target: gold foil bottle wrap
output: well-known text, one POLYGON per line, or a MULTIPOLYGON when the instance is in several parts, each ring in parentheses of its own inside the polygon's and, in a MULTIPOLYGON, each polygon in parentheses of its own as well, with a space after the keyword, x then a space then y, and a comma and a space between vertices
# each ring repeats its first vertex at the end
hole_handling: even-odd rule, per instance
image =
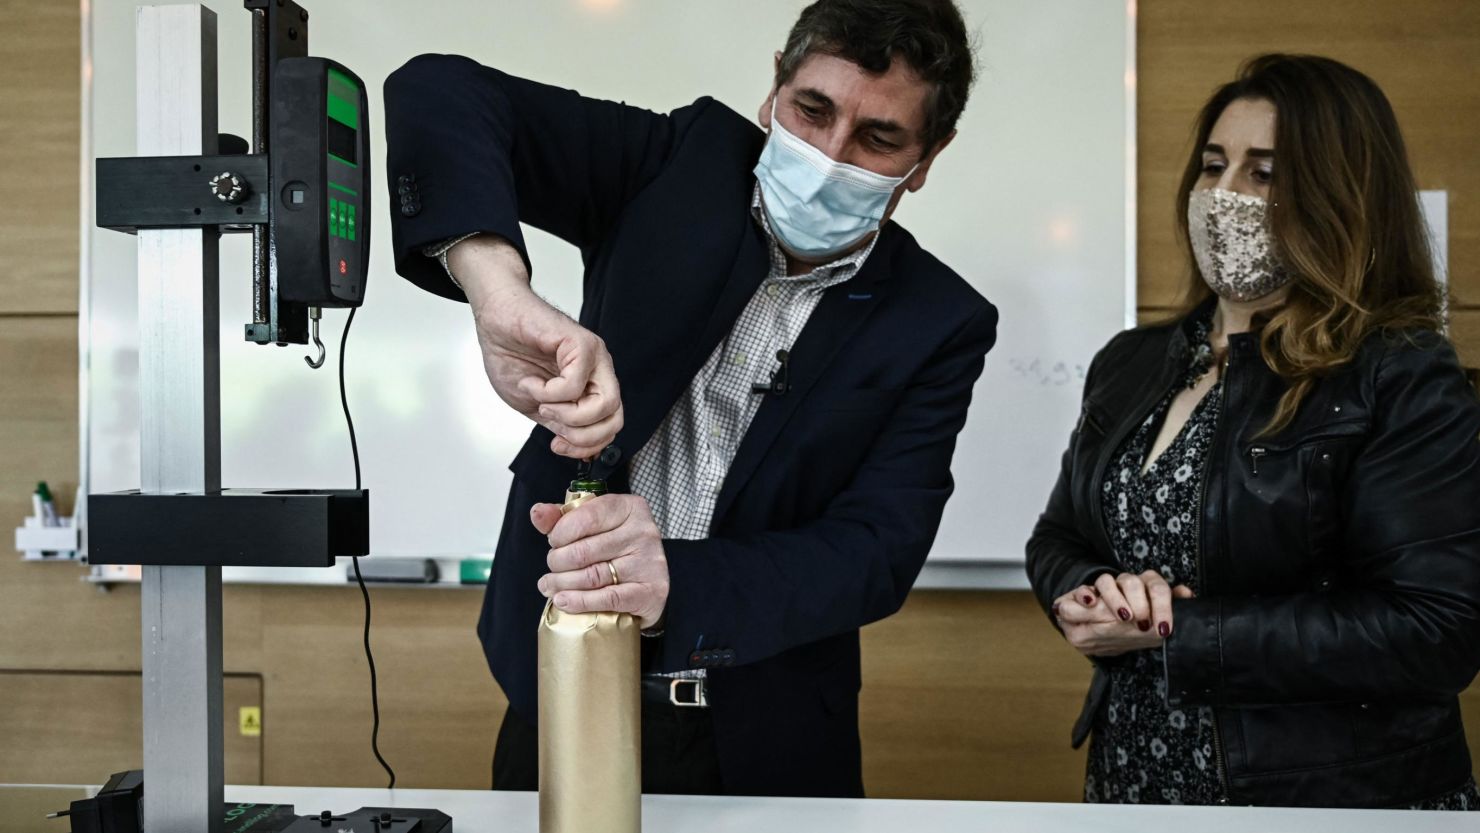
POLYGON ((595 492, 591 491, 566 491, 565 502, 561 507, 562 514, 566 514, 588 501, 599 495, 595 492))
MULTIPOLYGON (((639 624, 632 615, 623 613, 566 614, 547 602, 538 629, 538 653, 540 833, 641 833, 641 747, 639 669, 639 624)), ((565 513, 598 495, 587 491, 566 493, 565 513)))

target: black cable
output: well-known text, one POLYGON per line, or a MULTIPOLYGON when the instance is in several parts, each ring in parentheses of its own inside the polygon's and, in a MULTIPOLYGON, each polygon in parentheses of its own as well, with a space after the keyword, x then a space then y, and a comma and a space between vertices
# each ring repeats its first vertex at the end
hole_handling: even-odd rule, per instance
POLYGON ((372 736, 372 750, 376 758, 389 777, 387 789, 395 788, 396 777, 395 773, 383 756, 378 747, 378 736, 380 721, 378 703, 378 688, 376 670, 370 647, 369 636, 371 616, 371 607, 368 591, 361 575, 357 556, 352 558, 355 574, 365 602, 365 614, 364 645, 370 673, 373 717, 372 736))
POLYGON ((357 444, 356 435, 347 400, 345 380, 345 361, 347 338, 358 308, 351 308, 342 334, 340 351, 339 372, 339 385, 341 397, 341 402, 347 425, 350 439, 355 473, 355 488, 358 492, 362 487, 361 470, 357 444))
MULTIPOLYGON (((378 700, 378 685, 376 669, 370 644, 371 604, 369 593, 362 577, 357 555, 352 560, 356 579, 363 596, 365 608, 363 643, 370 675, 373 721, 371 742, 374 755, 389 777, 388 790, 395 787, 396 775, 381 753, 378 746, 378 735, 380 723, 378 700)), ((347 400, 345 380, 345 363, 347 339, 357 308, 351 308, 342 335, 339 357, 339 383, 342 405, 348 429, 355 471, 355 488, 358 492, 362 487, 361 468, 355 431, 347 400)))

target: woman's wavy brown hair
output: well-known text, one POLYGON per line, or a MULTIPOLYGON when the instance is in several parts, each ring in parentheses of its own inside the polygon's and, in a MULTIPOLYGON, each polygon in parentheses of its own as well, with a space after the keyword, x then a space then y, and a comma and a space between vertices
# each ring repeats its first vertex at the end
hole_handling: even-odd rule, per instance
POLYGON ((1179 185, 1177 221, 1191 267, 1182 313, 1187 314, 1211 295, 1191 253, 1187 221, 1188 197, 1202 174, 1202 151, 1217 120, 1229 104, 1240 99, 1264 99, 1275 105, 1275 164, 1269 191, 1269 222, 1280 257, 1293 276, 1287 303, 1256 321, 1263 360, 1289 385, 1264 433, 1270 435, 1289 425, 1317 378, 1349 363, 1370 334, 1442 329, 1445 299, 1433 273, 1430 245, 1402 135, 1389 100, 1369 77, 1337 61, 1317 56, 1268 54, 1244 62, 1235 80, 1220 87, 1198 115, 1195 144, 1179 185))

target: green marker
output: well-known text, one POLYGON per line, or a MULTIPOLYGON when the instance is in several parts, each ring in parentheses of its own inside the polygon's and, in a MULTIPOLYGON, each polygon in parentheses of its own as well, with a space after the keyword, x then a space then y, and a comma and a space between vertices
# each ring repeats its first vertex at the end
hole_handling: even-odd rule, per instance
POLYGON ((35 493, 40 503, 43 525, 55 527, 61 526, 52 495, 46 482, 39 481, 35 493))

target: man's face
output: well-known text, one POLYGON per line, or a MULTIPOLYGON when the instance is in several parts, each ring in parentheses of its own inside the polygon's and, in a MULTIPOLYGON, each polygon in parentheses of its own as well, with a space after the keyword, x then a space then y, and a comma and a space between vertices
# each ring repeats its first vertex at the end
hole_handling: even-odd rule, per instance
POLYGON ((841 57, 816 52, 806 57, 791 79, 765 98, 758 117, 763 128, 770 129, 773 98, 776 118, 787 130, 837 161, 896 178, 916 169, 892 197, 884 219, 888 220, 904 191, 915 191, 924 185, 929 166, 955 133, 928 150, 924 144, 926 101, 933 88, 902 60, 894 60, 886 73, 876 75, 841 57))

